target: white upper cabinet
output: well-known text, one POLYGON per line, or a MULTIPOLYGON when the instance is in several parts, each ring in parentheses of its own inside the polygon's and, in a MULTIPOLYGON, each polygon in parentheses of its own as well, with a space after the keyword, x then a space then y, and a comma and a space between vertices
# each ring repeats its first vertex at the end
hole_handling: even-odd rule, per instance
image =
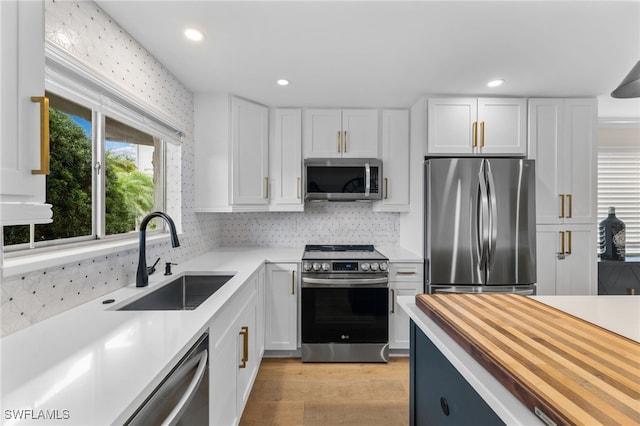
POLYGON ((536 159, 537 177, 536 186, 537 224, 555 224, 566 223, 585 224, 597 222, 596 203, 596 146, 595 135, 597 124, 597 105, 595 99, 530 99, 529 104, 529 128, 530 158, 536 159))
POLYGON ((303 185, 302 180, 302 114, 300 109, 276 109, 271 112, 273 130, 269 148, 270 192, 270 211, 302 211, 304 207, 302 196, 303 185))
POLYGON ((409 110, 382 110, 382 159, 383 167, 382 200, 374 205, 375 211, 384 211, 405 212, 409 211, 409 196, 410 178, 409 151, 410 147, 409 138, 409 110))
POLYGON ((243 99, 228 95, 217 95, 195 94, 194 99, 195 114, 194 118, 195 150, 195 210, 202 212, 247 211, 267 210, 269 198, 268 151, 268 122, 269 112, 267 107, 243 99))
POLYGON ((518 98, 430 98, 428 102, 428 135, 427 154, 432 155, 466 155, 470 154, 489 155, 512 155, 525 156, 527 148, 526 139, 526 100, 518 98))
POLYGON ((238 98, 232 96, 231 100, 232 162, 232 194, 231 205, 257 205, 268 204, 269 196, 268 151, 268 108, 264 106, 238 98))
POLYGON ((374 109, 306 109, 304 116, 304 158, 379 158, 378 111, 374 109))
POLYGON ((48 102, 44 97, 45 93, 44 28, 44 5, 42 1, 22 1, 8 0, 0 2, 0 39, 2 54, 0 65, 0 213, 1 225, 12 225, 36 223, 50 223, 52 216, 51 205, 45 203, 46 195, 46 176, 49 167, 48 112, 48 102))

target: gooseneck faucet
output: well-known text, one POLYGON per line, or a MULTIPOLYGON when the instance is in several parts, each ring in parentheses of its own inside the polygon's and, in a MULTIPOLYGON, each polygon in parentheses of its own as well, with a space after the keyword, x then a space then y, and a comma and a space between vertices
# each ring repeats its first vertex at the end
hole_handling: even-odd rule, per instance
POLYGON ((170 232, 171 244, 174 248, 180 246, 175 225, 170 216, 162 212, 157 211, 151 213, 144 217, 140 225, 139 236, 139 260, 136 277, 136 287, 146 287, 148 284, 148 272, 146 262, 146 228, 150 220, 156 217, 159 217, 165 220, 169 226, 170 232))

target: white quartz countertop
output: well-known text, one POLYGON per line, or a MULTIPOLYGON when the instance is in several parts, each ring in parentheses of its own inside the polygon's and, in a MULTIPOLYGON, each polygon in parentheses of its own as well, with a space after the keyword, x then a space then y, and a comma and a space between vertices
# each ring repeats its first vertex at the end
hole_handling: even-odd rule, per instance
POLYGON ((1 369, 1 398, 2 424, 27 424, 102 425, 123 423, 167 374, 206 329, 210 320, 225 303, 264 262, 282 263, 299 262, 302 256, 301 248, 232 248, 215 250, 174 267, 174 274, 168 278, 159 273, 150 276, 149 287, 139 289, 133 284, 0 339, 1 369), (236 275, 194 311, 114 311, 117 307, 174 279, 185 273, 211 273, 234 273, 236 275), (106 299, 115 299, 114 303, 106 305, 101 302, 106 299))
MULTIPOLYGON (((451 363, 505 423, 509 425, 526 425, 543 424, 540 420, 530 411, 507 389, 488 372, 447 334, 430 319, 415 303, 415 296, 404 296, 397 299, 400 306, 448 359, 451 363)), ((541 302, 626 337, 640 342, 640 297, 628 296, 531 296, 541 302)))
MULTIPOLYGON (((300 263, 304 247, 284 248, 261 248, 239 247, 217 249, 174 267, 172 276, 166 278, 160 271, 150 277, 149 286, 141 289, 132 284, 99 298, 0 339, 0 359, 2 424, 31 424, 98 425, 123 423, 168 373, 207 328, 208 323, 249 277, 265 263, 300 263), (236 274, 233 278, 194 311, 116 311, 115 309, 186 273, 199 273, 236 274), (116 299, 113 303, 106 305, 101 302, 107 299, 116 299)), ((401 248, 391 246, 378 249, 393 262, 421 262, 423 258, 401 248)))

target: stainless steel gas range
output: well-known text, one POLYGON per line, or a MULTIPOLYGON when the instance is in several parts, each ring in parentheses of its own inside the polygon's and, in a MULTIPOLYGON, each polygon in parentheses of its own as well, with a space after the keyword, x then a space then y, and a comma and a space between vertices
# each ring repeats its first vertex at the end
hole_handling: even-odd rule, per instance
POLYGON ((303 266, 301 287, 302 362, 387 362, 389 350, 388 339, 389 307, 388 284, 388 260, 371 245, 306 245, 302 260, 303 266))

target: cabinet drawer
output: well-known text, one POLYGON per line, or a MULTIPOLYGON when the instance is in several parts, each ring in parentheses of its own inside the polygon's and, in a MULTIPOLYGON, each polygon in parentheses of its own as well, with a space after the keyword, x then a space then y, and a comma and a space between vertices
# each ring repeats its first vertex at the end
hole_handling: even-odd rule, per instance
POLYGON ((410 262, 393 262, 389 264, 389 281, 423 281, 423 267, 422 263, 410 262))

